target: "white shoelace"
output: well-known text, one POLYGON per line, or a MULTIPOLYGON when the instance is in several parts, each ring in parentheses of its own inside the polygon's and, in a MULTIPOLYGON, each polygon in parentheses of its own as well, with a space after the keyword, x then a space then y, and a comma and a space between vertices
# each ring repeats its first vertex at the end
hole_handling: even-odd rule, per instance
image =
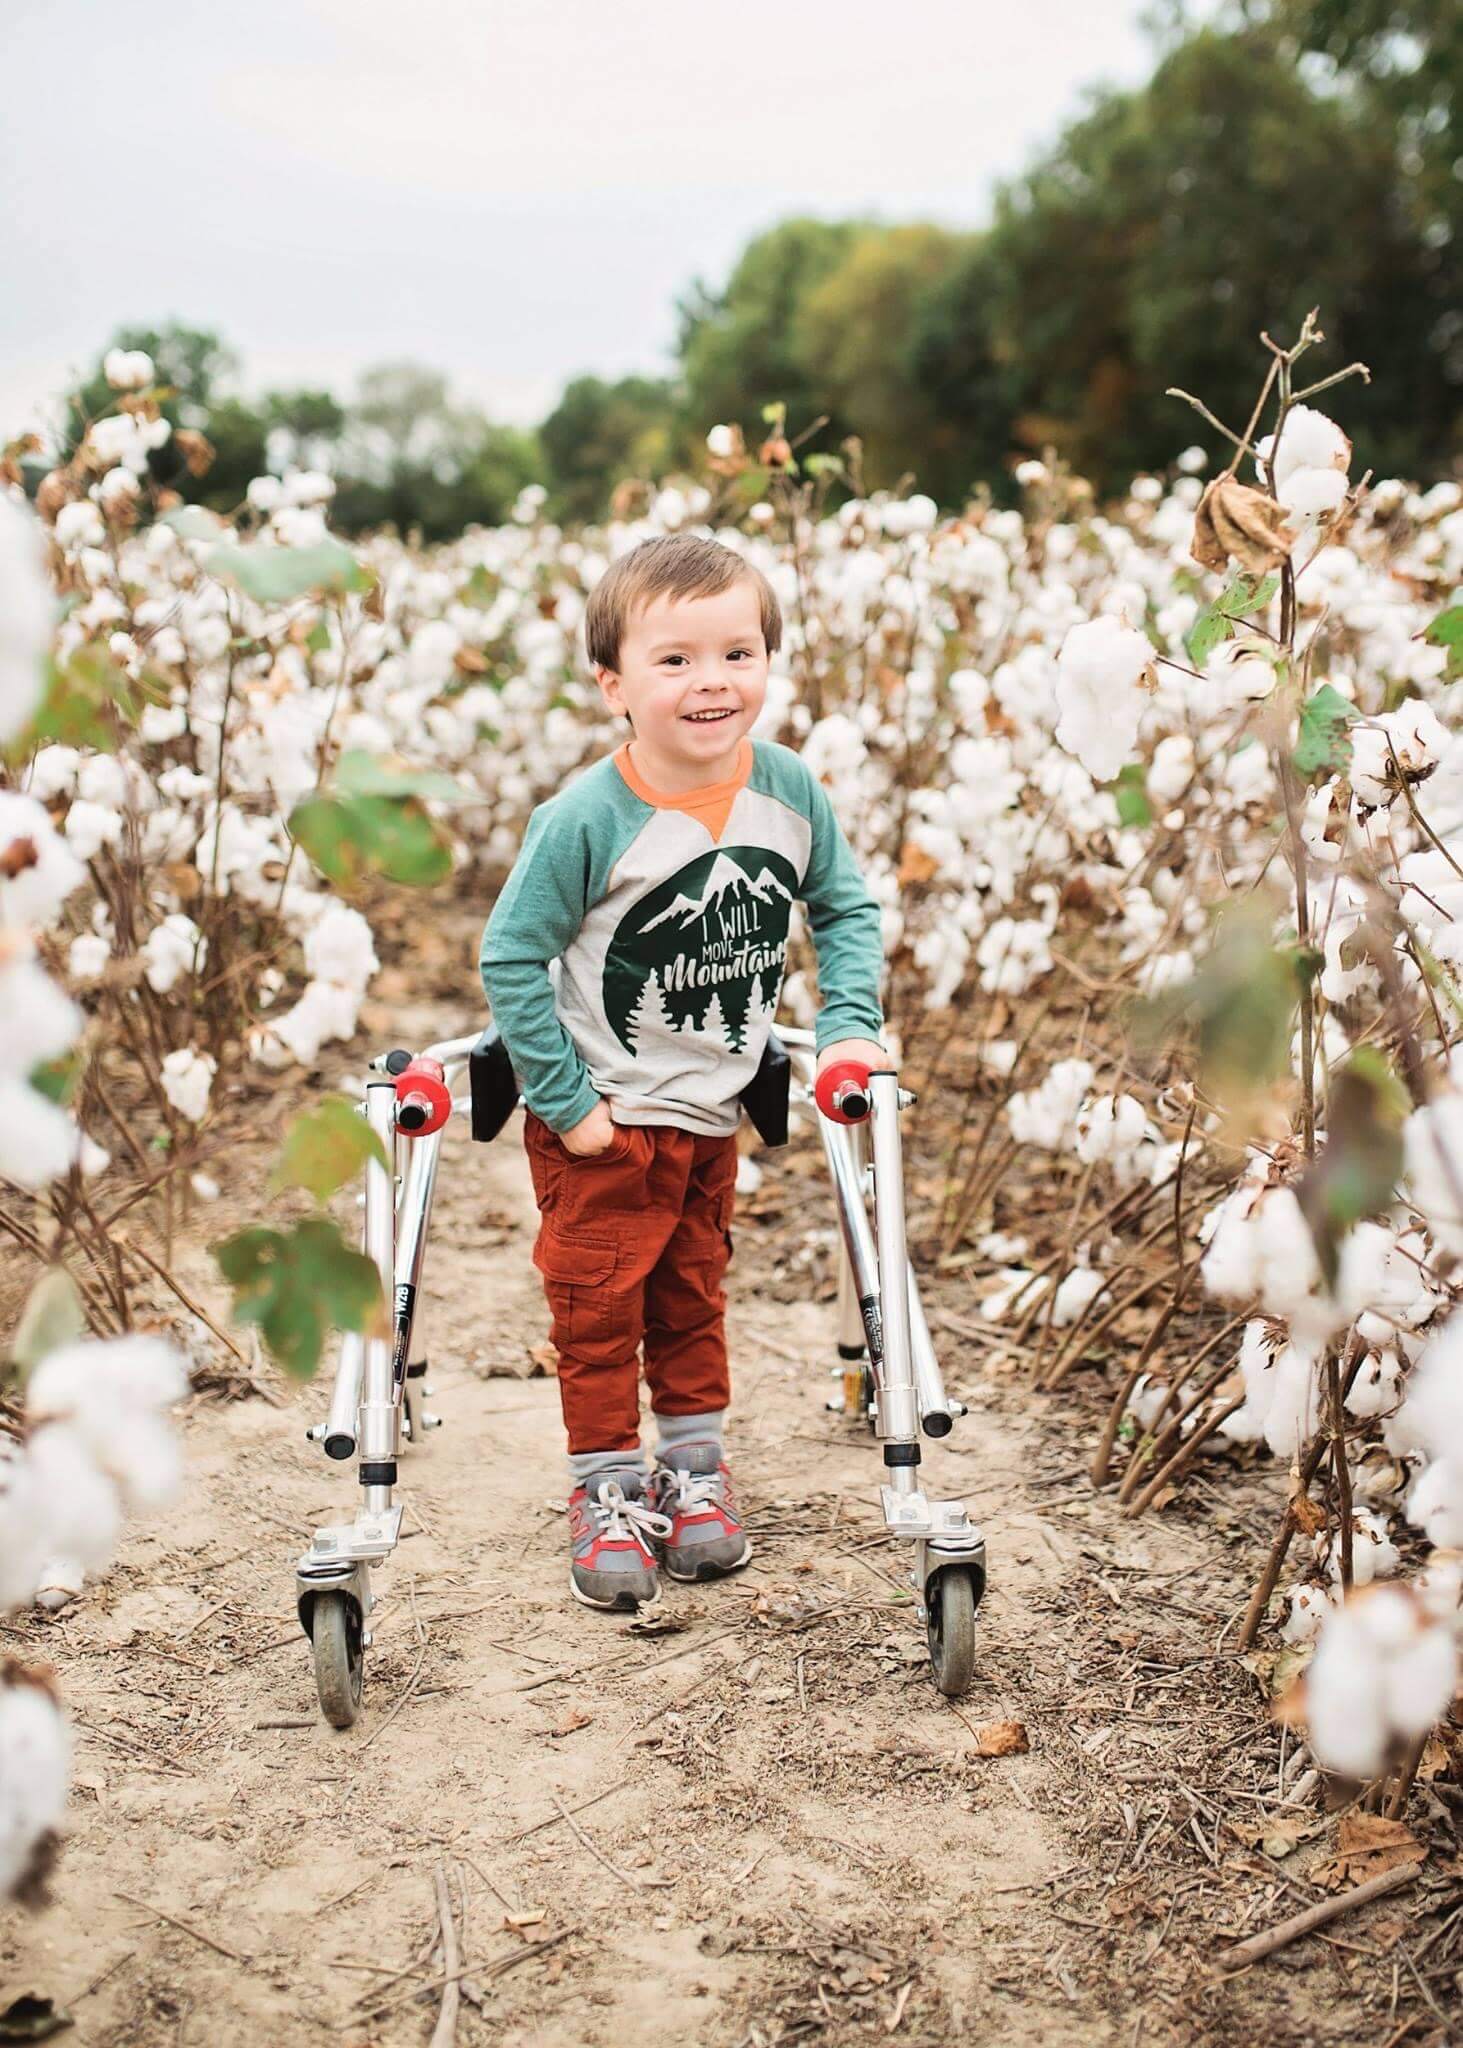
POLYGON ((699 1509, 721 1506, 720 1474, 697 1474, 674 1468, 663 1468, 675 1482, 675 1506, 679 1513, 692 1513, 699 1509))
POLYGON ((632 1537, 643 1542, 646 1536, 666 1537, 671 1533, 672 1525, 670 1518, 651 1509, 638 1499, 627 1497, 618 1481, 606 1481, 600 1487, 596 1498, 589 1503, 595 1516, 599 1534, 612 1540, 632 1537))

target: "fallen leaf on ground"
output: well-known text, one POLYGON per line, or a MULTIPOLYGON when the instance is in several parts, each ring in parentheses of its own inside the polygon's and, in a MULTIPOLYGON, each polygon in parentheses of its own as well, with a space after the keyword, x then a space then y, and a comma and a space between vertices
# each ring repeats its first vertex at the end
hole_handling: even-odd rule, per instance
POLYGON ((570 1708, 557 1724, 549 1732, 555 1737, 562 1737, 590 1725, 593 1717, 575 1708, 570 1708))
POLYGON ((1029 1753, 1029 1734, 1024 1724, 1013 1719, 983 1725, 975 1730, 977 1756, 992 1758, 1029 1753))
POLYGON ((1405 1823, 1365 1813, 1346 1813, 1341 1819, 1338 1832, 1338 1856, 1314 1872, 1314 1881, 1330 1889, 1365 1881, 1407 1864, 1423 1860, 1425 1850, 1405 1823))

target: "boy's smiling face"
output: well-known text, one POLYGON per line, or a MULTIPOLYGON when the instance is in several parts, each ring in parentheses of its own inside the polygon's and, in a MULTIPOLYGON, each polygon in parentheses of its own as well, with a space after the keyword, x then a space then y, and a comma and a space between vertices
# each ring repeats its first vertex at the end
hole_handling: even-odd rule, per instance
POLYGON ((636 768, 652 786, 673 793, 728 778, 734 771, 741 739, 760 714, 765 697, 769 665, 756 586, 748 576, 739 576, 728 588, 710 597, 676 599, 663 592, 633 615, 621 636, 618 671, 597 665, 596 673, 606 705, 633 720, 632 757, 636 768))

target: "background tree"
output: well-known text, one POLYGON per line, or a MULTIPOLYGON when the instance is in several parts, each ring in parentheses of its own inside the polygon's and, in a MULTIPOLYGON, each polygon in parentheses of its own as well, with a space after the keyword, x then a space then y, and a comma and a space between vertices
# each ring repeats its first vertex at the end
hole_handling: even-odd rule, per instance
POLYGON ((549 494, 545 510, 556 521, 601 519, 606 515, 614 485, 624 478, 655 476, 688 459, 699 462, 699 456, 686 446, 676 420, 671 383, 633 375, 611 383, 592 375, 573 379, 537 432, 549 494))

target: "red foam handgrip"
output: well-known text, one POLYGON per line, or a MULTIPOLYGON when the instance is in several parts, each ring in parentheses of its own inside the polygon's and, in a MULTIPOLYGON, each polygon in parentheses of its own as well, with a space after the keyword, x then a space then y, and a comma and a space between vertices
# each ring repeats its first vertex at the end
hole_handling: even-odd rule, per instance
POLYGON ((870 1110, 869 1086, 871 1069, 864 1063, 851 1059, 844 1059, 831 1064, 816 1078, 815 1097, 822 1112, 833 1120, 849 1124, 864 1121, 870 1110), (849 1098, 860 1104, 852 1113, 849 1098))
POLYGON ((408 1138, 429 1135, 443 1127, 451 1114, 451 1096, 445 1082, 445 1072, 441 1062, 418 1055, 396 1077, 397 1119, 398 1126, 408 1138))

